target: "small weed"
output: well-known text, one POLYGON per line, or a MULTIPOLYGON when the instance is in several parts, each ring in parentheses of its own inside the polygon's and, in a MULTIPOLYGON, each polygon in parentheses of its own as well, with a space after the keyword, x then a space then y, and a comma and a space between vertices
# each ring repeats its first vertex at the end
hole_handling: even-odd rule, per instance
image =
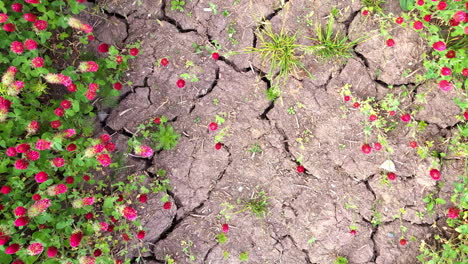
POLYGON ((348 264, 348 259, 345 257, 338 256, 335 261, 334 264, 348 264))
POLYGON ((295 115, 296 113, 295 108, 294 110, 294 106, 292 106, 288 108, 287 111, 289 115, 295 115))
POLYGON ((191 264, 192 263, 196 260, 196 258, 192 252, 193 242, 189 240, 188 242, 186 241, 181 241, 182 251, 185 255, 186 256, 189 258, 191 264))
POLYGON ((371 12, 380 13, 384 12, 383 11, 382 7, 380 6, 386 1, 382 0, 362 0, 362 3, 365 8, 371 12))
POLYGON ((217 242, 220 244, 225 244, 228 240, 228 238, 225 233, 221 233, 217 235, 216 238, 217 242))
POLYGON ((268 198, 266 195, 265 191, 261 191, 257 193, 252 197, 252 198, 245 202, 244 207, 244 209, 249 210, 255 215, 260 218, 262 218, 267 214, 268 210, 267 206, 268 204, 268 198))
POLYGON ((249 260, 249 253, 247 252, 243 252, 239 255, 239 259, 241 262, 245 262, 249 260))
POLYGON ((263 151, 259 143, 254 143, 249 149, 248 151, 252 153, 261 153, 263 151))
POLYGON ((335 20, 333 15, 329 15, 329 19, 326 27, 322 27, 321 25, 317 24, 316 29, 317 38, 308 38, 315 41, 319 44, 307 47, 306 48, 306 52, 312 53, 325 60, 337 59, 339 60, 351 57, 353 56, 353 47, 363 40, 362 38, 352 41, 349 40, 347 36, 338 32, 334 33, 333 30, 335 20))
POLYGON ((217 9, 218 6, 216 4, 211 3, 209 4, 210 6, 210 10, 214 13, 212 14, 217 15, 218 12, 217 9))
POLYGON ((279 86, 273 86, 271 87, 265 91, 266 95, 268 100, 273 101, 277 99, 281 94, 281 90, 280 92, 279 86))
POLYGON ((265 23, 263 28, 262 28, 256 32, 259 42, 258 47, 253 48, 253 47, 247 49, 246 52, 259 54, 263 65, 268 67, 267 78, 272 81, 272 86, 269 90, 273 88, 277 89, 272 95, 267 97, 276 99, 278 97, 279 85, 285 83, 290 75, 295 74, 302 70, 306 72, 311 76, 310 72, 307 70, 297 54, 304 49, 302 45, 296 43, 297 39, 297 34, 289 34, 283 31, 283 29, 278 33, 273 32, 271 24, 265 23))
POLYGON ((184 12, 185 1, 173 0, 171 2, 171 10, 173 11, 178 10, 176 11, 184 12))

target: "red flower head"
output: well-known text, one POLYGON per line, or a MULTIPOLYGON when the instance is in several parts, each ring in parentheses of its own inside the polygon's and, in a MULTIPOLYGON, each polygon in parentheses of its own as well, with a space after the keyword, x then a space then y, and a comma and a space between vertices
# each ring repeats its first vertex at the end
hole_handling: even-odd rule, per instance
POLYGON ((128 207, 125 207, 121 210, 121 214, 126 218, 131 221, 134 221, 137 217, 137 211, 131 207, 127 206, 128 207))
POLYGON ((442 1, 440 1, 437 6, 438 11, 439 10, 443 10, 447 7, 447 3, 442 1))
POLYGON ((33 59, 32 59, 31 63, 34 68, 42 68, 40 67, 44 66, 44 59, 41 57, 37 57, 33 59))
POLYGON ((448 217, 452 219, 456 219, 459 215, 460 211, 461 210, 456 207, 451 207, 448 209, 447 216, 448 217))
POLYGON ((211 56, 214 60, 218 60, 220 56, 219 53, 215 52, 213 52, 211 56))
POLYGON ((123 57, 119 55, 120 56, 116 56, 116 61, 119 65, 120 64, 123 62, 123 57))
POLYGON ((381 150, 382 148, 382 147, 381 143, 377 142, 376 141, 373 145, 374 149, 377 151, 381 150))
POLYGON ((22 43, 18 41, 13 41, 15 42, 12 42, 10 46, 10 50, 14 53, 18 54, 22 54, 24 50, 23 44, 22 43))
POLYGON ((37 18, 34 14, 30 13, 25 13, 23 16, 24 19, 29 22, 34 22, 38 19, 37 18))
POLYGON ((404 239, 400 239, 399 243, 400 243, 401 246, 405 246, 407 243, 408 242, 404 239))
POLYGON ((166 210, 170 210, 172 206, 172 203, 168 201, 169 202, 165 202, 163 205, 163 208, 166 210))
POLYGON ((222 143, 219 142, 215 144, 215 148, 216 150, 220 150, 222 147, 222 143))
POLYGON ((52 162, 55 167, 59 168, 63 166, 64 166, 65 162, 65 160, 64 159, 60 157, 57 157, 53 159, 52 162))
POLYGON ((437 41, 439 42, 435 42, 433 45, 433 48, 438 51, 444 51, 446 48, 446 44, 442 41, 437 41))
POLYGON ((137 233, 137 238, 141 240, 144 239, 145 235, 146 235, 145 231, 141 230, 137 233))
POLYGON ((50 124, 52 128, 57 129, 62 125, 61 121, 59 120, 54 120, 56 121, 52 121, 50 124))
POLYGON ((367 10, 363 10, 362 13, 363 16, 368 16, 369 15, 369 11, 367 10))
POLYGON ((34 26, 37 30, 42 31, 46 29, 47 29, 48 23, 46 21, 42 20, 37 20, 34 22, 34 26))
POLYGON ((32 197, 33 200, 35 201, 39 201, 41 198, 42 197, 38 194, 34 194, 32 197))
POLYGON ((399 17, 395 19, 395 22, 398 24, 402 24, 404 21, 405 20, 401 17, 399 17))
POLYGON ((456 22, 460 23, 461 22, 465 21, 467 18, 467 13, 463 11, 457 11, 454 15, 452 19, 456 22))
POLYGON ((408 123, 411 119, 411 118, 410 114, 405 114, 400 117, 401 121, 406 122, 404 123, 408 123))
POLYGON ((103 252, 99 249, 96 249, 93 253, 94 257, 99 257, 102 253, 103 252))
POLYGON ((29 162, 25 159, 18 159, 20 160, 16 160, 14 165, 16 169, 20 170, 24 170, 28 168, 29 164, 29 162))
POLYGON ((30 145, 26 143, 23 143, 21 144, 16 147, 16 151, 19 153, 25 153, 30 150, 30 145))
POLYGON ((57 254, 58 251, 57 248, 53 247, 49 247, 47 250, 47 256, 50 258, 54 258, 57 254))
POLYGON ((185 87, 186 82, 182 79, 179 79, 176 83, 176 84, 178 88, 182 88, 185 87))
POLYGON ((71 106, 71 101, 67 100, 63 100, 60 105, 61 105, 61 107, 65 109, 69 109, 71 106))
POLYGON ((301 165, 298 165, 296 168, 297 172, 299 173, 303 173, 305 171, 305 167, 301 165))
POLYGON ((14 222, 14 224, 17 228, 18 227, 24 226, 28 224, 29 220, 27 217, 22 216, 22 217, 17 218, 14 222))
POLYGON ((162 60, 161 58, 160 64, 163 66, 167 66, 169 64, 169 60, 167 58, 163 58, 162 60))
POLYGON ((441 174, 439 170, 435 169, 431 169, 429 173, 432 179, 436 180, 436 181, 440 180, 441 176, 441 174))
POLYGON ((415 21, 413 24, 413 28, 417 30, 421 30, 423 27, 423 23, 420 21, 415 21))
POLYGON ((35 179, 37 183, 40 183, 45 182, 48 178, 48 174, 46 172, 42 171, 40 172, 35 175, 35 179))
POLYGON ((218 124, 214 122, 213 122, 209 124, 208 128, 212 131, 214 131, 218 129, 218 124))
POLYGON ((5 253, 10 255, 13 254, 14 254, 19 251, 20 247, 20 245, 16 243, 15 243, 13 244, 12 244, 5 249, 5 253))
POLYGON ((29 255, 37 255, 41 254, 44 248, 42 244, 37 242, 30 244, 30 245, 27 249, 29 255))
POLYGON ((72 92, 76 92, 77 89, 77 85, 72 83, 73 84, 71 84, 68 86, 67 87, 68 91, 72 92))
POLYGON ((12 10, 15 12, 22 12, 23 6, 22 4, 18 3, 13 3, 11 6, 12 10))
POLYGON ((113 84, 113 88, 116 90, 121 90, 123 86, 120 82, 117 82, 113 84))
POLYGON ((60 108, 57 108, 54 110, 54 114, 58 116, 58 117, 62 117, 63 116, 65 112, 64 109, 59 107, 60 108))
POLYGON ((227 224, 223 224, 222 227, 222 232, 227 233, 228 233, 229 229, 229 225, 227 224))
POLYGON ((28 50, 33 50, 37 49, 37 44, 38 46, 37 42, 32 39, 27 39, 24 43, 24 47, 28 50))
POLYGON ((146 203, 148 198, 147 195, 148 194, 141 194, 138 198, 141 203, 146 203))
POLYGON ((361 149, 364 154, 368 154, 371 153, 372 148, 371 147, 369 144, 363 144, 361 148, 361 149))
POLYGON ((12 157, 17 155, 17 152, 15 148, 13 147, 9 147, 6 152, 6 155, 12 157))
POLYGON ((456 52, 452 50, 450 50, 446 53, 446 57, 450 59, 455 57, 456 56, 456 52))
POLYGON ((38 132, 40 126, 38 122, 34 120, 30 122, 26 128, 26 130, 30 135, 33 134, 37 133, 37 130, 38 132))
POLYGON ((136 56, 139 54, 139 49, 135 48, 131 48, 133 49, 130 49, 129 53, 131 54, 129 55, 136 56))
POLYGON ((101 53, 107 53, 109 50, 109 45, 105 43, 103 43, 98 46, 98 51, 101 53))
POLYGON ((139 155, 143 157, 151 157, 153 155, 154 151, 150 147, 145 145, 141 145, 135 149, 137 155, 139 155))
POLYGON ((115 150, 116 146, 115 144, 109 141, 105 143, 105 148, 106 150, 111 152, 115 150))
POLYGON ((9 241, 10 237, 6 235, 0 235, 0 245, 4 246, 2 245, 4 245, 9 241))
POLYGON ((392 181, 396 179, 396 174, 392 172, 391 172, 387 174, 387 178, 392 181))
POLYGON ((12 190, 10 186, 5 185, 1 187, 0 190, 2 194, 9 194, 11 191, 12 190))
POLYGON ((7 23, 6 25, 5 23, 3 27, 4 31, 9 32, 14 32, 15 30, 15 25, 11 23, 7 23))
POLYGON ((88 175, 84 175, 83 178, 83 180, 87 182, 88 181, 90 180, 90 176, 88 175))
POLYGON ((416 148, 418 145, 416 141, 411 141, 410 140, 409 145, 411 148, 416 148))
POLYGON ((105 154, 101 154, 97 156, 97 160, 102 166, 106 167, 110 165, 111 161, 110 157, 108 156, 110 155, 105 154))
POLYGON ((427 16, 426 14, 423 18, 424 21, 429 22, 431 21, 432 17, 429 13, 427 16))
POLYGON ((417 5, 422 6, 424 5, 424 0, 418 0, 417 3, 417 5))
POLYGON ((5 23, 8 19, 8 15, 4 13, 0 13, 0 23, 5 23))
POLYGON ((15 208, 14 211, 15 216, 24 216, 26 212, 26 208, 22 207, 23 206, 19 206, 15 208))
POLYGON ((101 222, 100 225, 102 231, 107 231, 109 226, 106 222, 101 222))
POLYGON ((43 139, 38 139, 38 141, 36 143, 36 149, 40 150, 44 150, 52 148, 51 147, 51 142, 48 141, 43 139))
POLYGON ((76 150, 77 146, 74 144, 73 143, 69 144, 66 148, 66 150, 70 152, 76 150))
POLYGON ((65 181, 67 184, 73 184, 74 182, 74 178, 71 176, 70 176, 66 178, 65 181))
POLYGON ((359 108, 360 107, 360 103, 359 102, 355 102, 353 105, 354 108, 359 108))
POLYGON ((70 246, 73 247, 78 247, 80 244, 83 237, 83 233, 80 231, 72 233, 69 240, 70 240, 70 246))
POLYGON ((448 92, 449 91, 453 88, 453 86, 449 81, 445 80, 441 80, 438 85, 439 85, 439 88, 444 91, 448 92))
POLYGON ((390 40, 389 38, 386 42, 386 45, 389 47, 393 47, 395 45, 395 41, 394 40, 390 38, 390 40))
POLYGON ((446 76, 451 75, 452 73, 451 69, 446 67, 442 67, 444 68, 441 68, 441 75, 446 76))
POLYGON ((32 150, 31 150, 27 152, 26 155, 26 156, 29 160, 34 161, 40 158, 40 153, 36 151, 32 150))

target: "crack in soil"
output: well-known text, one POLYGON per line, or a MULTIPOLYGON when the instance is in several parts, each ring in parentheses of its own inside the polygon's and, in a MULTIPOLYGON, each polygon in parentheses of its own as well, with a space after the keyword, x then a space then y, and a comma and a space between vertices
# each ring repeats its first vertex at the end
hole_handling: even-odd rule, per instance
MULTIPOLYGON (((122 40, 122 44, 124 44, 130 35, 129 33, 130 25, 127 19, 127 17, 120 14, 116 12, 110 12, 107 10, 103 8, 101 8, 102 12, 108 16, 110 17, 114 17, 121 21, 125 24, 126 31, 126 35, 124 39, 122 40)), ((135 13, 133 12, 128 15, 135 13)))
POLYGON ((176 27, 180 34, 181 33, 186 33, 193 32, 198 33, 196 29, 184 29, 179 22, 172 18, 166 15, 166 4, 167 6, 166 0, 162 0, 161 11, 163 15, 162 16, 159 20, 164 21, 176 27))
MULTIPOLYGON (((215 78, 210 86, 205 93, 196 96, 198 97, 195 98, 200 99, 206 96, 212 92, 217 85, 220 77, 220 69, 218 66, 215 70, 215 78)), ((192 108, 190 112, 193 111, 192 108)))

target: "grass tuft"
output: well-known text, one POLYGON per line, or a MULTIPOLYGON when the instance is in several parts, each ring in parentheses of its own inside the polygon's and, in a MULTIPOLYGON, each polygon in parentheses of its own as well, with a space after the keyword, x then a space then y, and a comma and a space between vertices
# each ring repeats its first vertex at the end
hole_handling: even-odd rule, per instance
POLYGON ((358 39, 353 41, 349 41, 349 38, 339 32, 334 33, 333 28, 335 21, 334 16, 331 14, 327 23, 326 28, 318 24, 316 26, 316 30, 317 38, 308 38, 315 41, 319 44, 315 45, 306 47, 306 51, 314 54, 320 58, 326 60, 337 59, 339 60, 344 58, 345 59, 353 56, 353 49, 363 38, 358 39))

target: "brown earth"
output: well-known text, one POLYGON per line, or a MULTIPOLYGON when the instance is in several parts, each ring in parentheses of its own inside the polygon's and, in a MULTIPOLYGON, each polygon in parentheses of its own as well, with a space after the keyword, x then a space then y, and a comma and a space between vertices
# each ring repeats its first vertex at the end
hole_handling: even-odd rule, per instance
MULTIPOLYGON (((414 95, 401 103, 408 112, 417 108, 416 94, 428 92, 427 104, 414 118, 428 122, 428 126, 421 136, 420 142, 450 137, 455 127, 458 109, 452 100, 456 92, 443 94, 430 83, 416 86, 413 71, 422 71, 421 56, 425 49, 422 39, 410 29, 398 28, 391 32, 399 47, 387 48, 384 38, 377 36, 378 24, 372 17, 362 17, 360 1, 314 1, 292 0, 282 7, 281 1, 241 0, 236 6, 230 1, 211 0, 187 1, 184 12, 171 11, 169 1, 150 0, 134 1, 109 0, 101 1, 109 21, 96 28, 97 46, 101 41, 121 46, 141 40, 141 52, 127 76, 133 85, 123 88, 120 104, 110 111, 102 125, 108 131, 116 131, 118 151, 126 152, 126 140, 139 124, 155 117, 165 115, 182 136, 176 149, 159 153, 149 160, 128 157, 126 173, 147 171, 152 175, 159 168, 167 169, 173 190, 169 193, 175 205, 170 211, 163 211, 160 195, 152 197, 141 211, 143 225, 149 231, 144 243, 152 250, 144 255, 146 263, 163 263, 167 254, 180 263, 240 263, 238 256, 243 252, 249 252, 249 263, 333 263, 337 256, 347 257, 350 263, 416 263, 420 241, 431 237, 433 223, 443 217, 450 203, 438 208, 435 214, 418 217, 426 211, 422 198, 429 193, 437 193, 445 199, 449 198, 452 184, 463 171, 463 161, 450 159, 450 152, 441 170, 443 187, 439 188, 427 174, 433 163, 428 159, 423 161, 409 145, 411 130, 400 123, 389 135, 389 143, 396 151, 389 156, 384 151, 365 155, 359 151, 364 138, 362 122, 366 118, 348 104, 345 108, 339 89, 346 83, 351 84, 353 94, 360 98, 374 97, 379 101, 389 93, 398 93, 407 88, 414 95), (324 22, 333 7, 340 9, 337 27, 355 40, 364 31, 376 35, 355 47, 355 56, 344 62, 322 62, 311 56, 305 63, 316 79, 290 79, 282 89, 282 96, 273 103, 268 101, 264 93, 270 83, 262 75, 266 70, 252 54, 230 55, 215 62, 207 51, 197 54, 191 44, 210 45, 216 40, 222 47, 221 55, 256 45, 255 29, 263 21, 271 21, 274 29, 283 28, 312 36, 314 28, 306 23, 307 19, 324 22), (216 238, 226 220, 219 216, 225 202, 240 208, 238 203, 249 199, 264 190, 268 197, 268 214, 261 219, 247 211, 232 215, 227 244, 218 244, 216 238), (387 159, 394 160, 399 178, 389 184, 381 181, 386 177, 380 166, 387 159), (180 75, 187 72, 195 73, 200 81, 190 82, 180 90, 175 84, 180 75), (221 150, 214 150, 214 136, 222 129, 227 132, 221 150), (215 121, 216 114, 226 119, 216 133, 207 129, 208 124, 215 121), (400 224, 406 227, 407 246, 398 245, 401 234, 400 224), (234 45, 228 34, 229 27, 235 27, 238 44, 234 45), (301 174, 296 173, 297 159, 301 159, 307 171, 301 174), (218 15, 206 11, 210 3, 218 4, 218 15), (257 143, 263 151, 254 154, 248 150, 257 143), (160 67, 159 60, 166 57, 170 62, 168 67, 160 67), (289 114, 287 109, 301 103, 305 107, 295 107, 295 115, 289 114), (182 241, 194 243, 184 254, 182 241), (356 236, 350 234, 351 224, 358 228, 356 236), (402 207, 408 212, 396 219, 402 207), (224 261, 223 254, 226 250, 231 257, 224 261), (186 68, 187 61, 191 61, 195 66, 186 68), (227 17, 220 14, 224 10, 230 11, 227 17)), ((398 5, 385 4, 388 12, 400 13, 398 5)))

